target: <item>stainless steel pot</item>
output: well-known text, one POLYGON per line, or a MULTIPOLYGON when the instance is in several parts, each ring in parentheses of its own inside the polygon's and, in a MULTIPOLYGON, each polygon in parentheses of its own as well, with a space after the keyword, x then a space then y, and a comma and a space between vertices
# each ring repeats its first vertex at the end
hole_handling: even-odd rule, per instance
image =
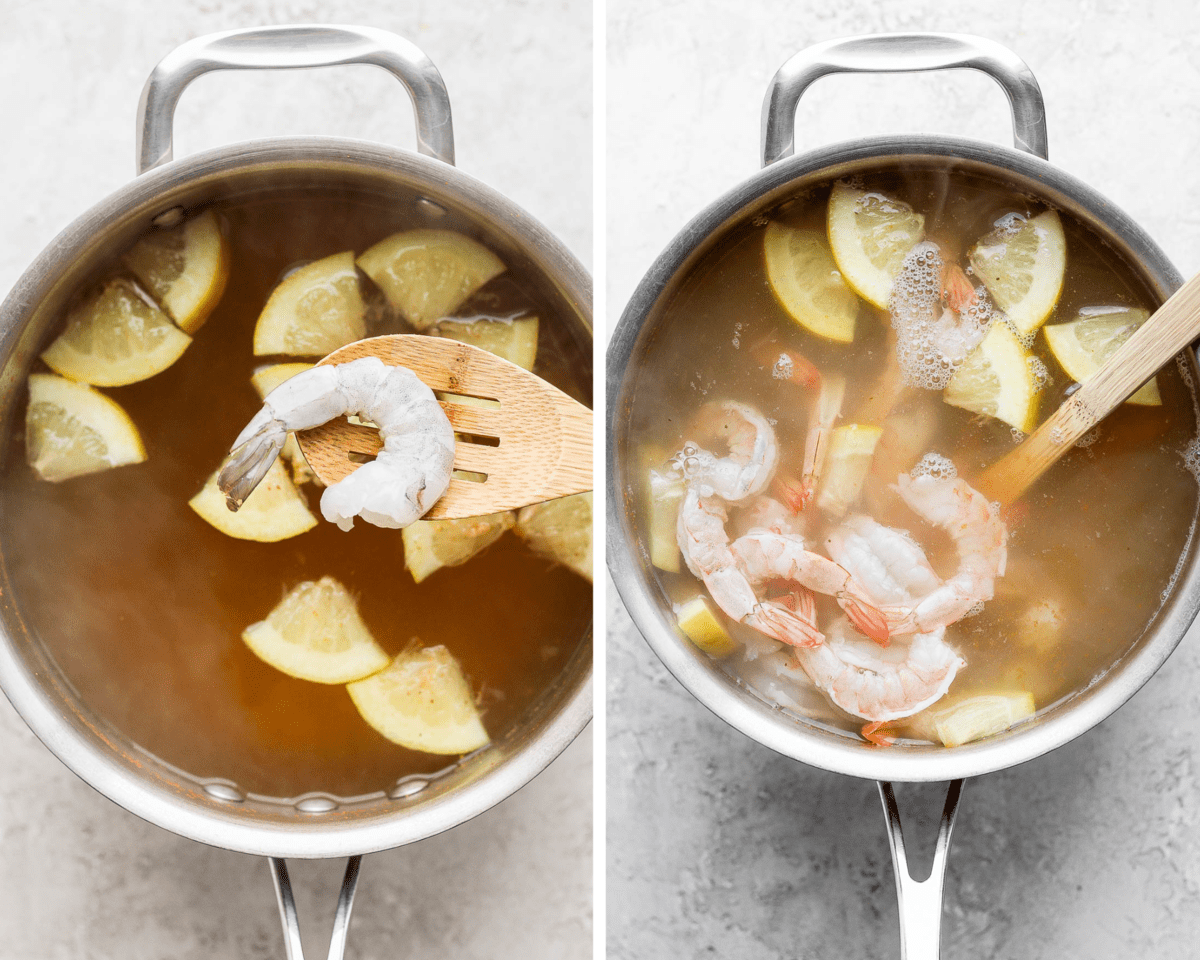
MULTIPOLYGON (((414 223, 469 224, 511 264, 521 264, 540 281, 566 336, 591 353, 591 280, 582 266, 540 223, 492 189, 455 169, 449 98, 438 70, 419 49, 396 35, 368 28, 320 25, 272 27, 210 35, 188 42, 166 57, 150 75, 140 100, 137 133, 138 177, 72 222, 31 264, 0 308, 0 421, 8 431, 23 408, 23 385, 32 361, 71 293, 112 255, 156 223, 170 223, 195 205, 244 193, 331 184, 411 210, 414 223), (415 110, 419 154, 359 140, 308 137, 239 143, 172 161, 172 116, 180 94, 193 79, 212 70, 309 67, 366 62, 388 69, 407 89, 415 110)), ((271 857, 290 958, 300 957, 299 932, 283 857, 351 857, 339 904, 330 956, 340 958, 361 855, 427 838, 476 816, 512 794, 548 765, 586 727, 592 712, 590 629, 558 681, 535 702, 519 728, 441 776, 405 778, 388 792, 346 801, 315 793, 286 804, 256 799, 227 781, 197 781, 140 750, 81 701, 40 641, 22 619, 20 595, 13 595, 0 542, 0 687, 37 736, 82 779, 129 811, 167 830, 222 848, 271 857)))
MULTIPOLYGON (((903 956, 914 960, 938 956, 942 885, 950 837, 964 778, 998 770, 1035 758, 1079 736, 1115 711, 1149 679, 1179 643, 1200 607, 1200 574, 1193 537, 1170 596, 1136 645, 1091 687, 1008 733, 950 750, 934 746, 883 750, 812 725, 769 704, 733 680, 678 634, 670 602, 657 585, 638 528, 636 486, 628 432, 632 399, 663 310, 692 266, 730 231, 811 185, 900 161, 952 161, 960 171, 996 176, 1051 203, 1084 222, 1134 266, 1151 295, 1162 303, 1182 281, 1161 250, 1133 221, 1090 187, 1048 163, 1044 105, 1034 76, 1020 59, 994 42, 970 36, 935 34, 895 34, 843 39, 811 47, 789 60, 776 74, 764 101, 762 120, 762 170, 715 201, 689 222, 656 260, 629 300, 607 352, 607 395, 609 404, 607 538, 610 571, 633 621, 667 667, 703 704, 743 733, 789 757, 836 772, 877 780, 888 824, 899 897, 903 956), (799 98, 813 81, 830 73, 923 71, 963 67, 979 69, 1000 83, 1012 106, 1015 149, 956 137, 912 136, 854 140, 793 156, 795 112, 799 98), (920 883, 909 875, 891 782, 946 781, 948 785, 932 873, 920 883)), ((1187 359, 1196 373, 1196 358, 1190 352, 1187 359)))

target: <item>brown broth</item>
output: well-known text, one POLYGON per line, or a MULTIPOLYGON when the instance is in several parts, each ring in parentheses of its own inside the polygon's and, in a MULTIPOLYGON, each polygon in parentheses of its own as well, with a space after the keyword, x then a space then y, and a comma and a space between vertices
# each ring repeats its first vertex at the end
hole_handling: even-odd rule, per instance
MULTIPOLYGON (((1185 463, 1185 449, 1198 430, 1191 376, 1172 363, 1158 375, 1162 407, 1124 406, 1101 423, 1091 445, 1071 451, 1037 484, 1010 518, 1007 573, 996 584, 996 597, 978 614, 951 626, 945 637, 968 661, 950 688, 954 699, 1002 691, 1029 690, 1039 710, 1085 688, 1131 648, 1159 609, 1191 533, 1197 510, 1197 482, 1185 463), (1067 617, 1059 641, 1047 648, 1021 642, 1017 620, 1039 597, 1061 602, 1067 617)), ((848 379, 841 423, 853 422, 882 379, 889 350, 889 317, 863 302, 854 343, 845 345, 820 340, 793 321, 773 295, 764 267, 763 236, 768 219, 824 230, 830 182, 778 206, 763 217, 736 226, 697 262, 664 308, 630 407, 633 462, 663 466, 658 454, 680 450, 697 409, 710 400, 734 399, 752 405, 775 423, 780 451, 779 471, 799 476, 813 394, 777 378, 750 354, 763 341, 804 354, 824 372, 839 371, 848 379)), ((1039 213, 1046 205, 993 181, 944 169, 885 170, 861 184, 907 202, 926 215, 926 235, 958 246, 960 254, 1006 212, 1039 213)), ((1068 252, 1065 288, 1048 324, 1073 320, 1083 306, 1158 305, 1132 269, 1082 224, 1062 214, 1068 252)), ((899 405, 933 433, 922 449, 948 456, 968 481, 1011 449, 1019 438, 1007 424, 942 403, 941 392, 909 388, 899 405)), ((908 529, 925 548, 936 571, 945 578, 958 566, 950 538, 924 524, 874 478, 853 512, 871 512, 883 524, 908 529)), ((1057 365, 1040 334, 1033 348, 1053 377, 1040 399, 1040 419, 1049 415, 1065 398, 1073 380, 1057 365)), ((684 568, 679 575, 654 569, 664 594, 676 605, 706 591, 684 568)), ((808 716, 852 733, 863 723, 801 690, 808 716)), ((836 521, 810 519, 805 539, 819 544, 836 521)), ((722 664, 735 676, 753 669, 736 653, 722 664)), ((838 611, 831 602, 820 601, 819 612, 825 623, 838 611)), ((746 639, 746 628, 727 623, 734 635, 746 639)))
MULTIPOLYGON (((147 751, 198 778, 227 778, 256 794, 288 798, 314 790, 348 797, 386 789, 402 776, 445 768, 452 758, 411 751, 387 741, 361 719, 342 685, 328 686, 292 679, 257 659, 239 638, 244 627, 263 618, 296 583, 332 574, 350 590, 375 638, 392 655, 417 637, 423 645, 445 644, 463 665, 493 740, 502 737, 560 673, 589 628, 591 585, 566 569, 536 557, 511 532, 464 566, 441 569, 418 587, 404 568, 401 533, 358 522, 348 534, 325 522, 299 537, 273 544, 234 540, 205 523, 187 504, 228 451, 232 439, 260 406, 249 375, 269 359, 251 355, 252 329, 270 291, 289 267, 350 248, 358 252, 396 230, 419 226, 394 206, 330 191, 239 198, 218 204, 232 247, 232 270, 223 299, 178 362, 162 373, 138 384, 104 391, 124 407, 143 433, 148 461, 56 484, 42 482, 25 463, 22 437, 13 435, 1 493, 8 566, 22 613, 89 708, 147 751)), ((515 269, 484 288, 458 311, 463 316, 535 313, 541 318, 537 373, 579 399, 590 398, 590 357, 564 330, 534 278, 515 269)), ((301 486, 317 516, 318 489, 301 486)), ((369 333, 395 332, 378 323, 369 333)))

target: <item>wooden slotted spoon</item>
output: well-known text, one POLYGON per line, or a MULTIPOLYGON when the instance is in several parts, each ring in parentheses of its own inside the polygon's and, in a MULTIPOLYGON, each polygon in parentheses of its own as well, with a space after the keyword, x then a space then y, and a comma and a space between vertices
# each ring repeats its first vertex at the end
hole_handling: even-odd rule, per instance
MULTIPOLYGON (((454 472, 447 490, 422 519, 455 519, 494 513, 593 489, 592 411, 537 376, 482 349, 446 338, 412 335, 388 335, 354 342, 326 356, 320 364, 337 364, 374 355, 387 364, 406 367, 435 392, 456 433, 454 472)), ((338 482, 383 448, 377 430, 340 419, 297 434, 299 445, 311 468, 326 485, 338 482)))
POLYGON ((1185 282, 1083 385, 1065 400, 1055 413, 1014 450, 986 470, 979 479, 979 489, 988 497, 1007 504, 1019 499, 1032 484, 1084 434, 1120 405, 1175 356, 1200 337, 1200 274, 1185 282))

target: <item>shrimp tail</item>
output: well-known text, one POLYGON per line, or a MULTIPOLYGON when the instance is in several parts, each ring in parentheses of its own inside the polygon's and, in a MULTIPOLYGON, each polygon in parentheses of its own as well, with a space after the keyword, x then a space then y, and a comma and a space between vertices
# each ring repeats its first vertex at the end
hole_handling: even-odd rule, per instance
POLYGON ((264 406, 242 432, 223 464, 218 477, 218 488, 225 494, 227 507, 232 511, 239 509, 268 471, 286 442, 288 431, 283 423, 273 417, 270 410, 264 406))
POLYGON ((745 621, 747 625, 794 647, 814 647, 824 642, 824 636, 815 626, 801 615, 794 613, 783 604, 769 601, 758 604, 745 621))
POLYGON ((888 621, 881 610, 863 599, 854 596, 848 592, 842 590, 836 597, 838 603, 854 626, 861 632, 877 642, 881 647, 889 646, 891 632, 888 621))

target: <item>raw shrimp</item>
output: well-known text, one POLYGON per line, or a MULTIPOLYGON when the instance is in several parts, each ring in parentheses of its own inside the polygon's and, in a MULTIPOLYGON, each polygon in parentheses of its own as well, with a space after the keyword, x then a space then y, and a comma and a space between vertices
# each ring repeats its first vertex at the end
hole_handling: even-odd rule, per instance
POLYGON ((888 642, 889 632, 887 623, 866 592, 855 582, 847 571, 833 560, 808 550, 802 538, 769 532, 758 532, 739 537, 729 548, 743 577, 752 584, 777 579, 786 580, 821 594, 833 596, 859 630, 881 643, 888 642))
POLYGON ((927 632, 954 623, 978 604, 993 599, 995 577, 1003 575, 1007 558, 1005 525, 989 500, 960 478, 940 477, 923 474, 914 478, 904 473, 897 478, 896 489, 902 500, 916 513, 928 522, 945 530, 955 542, 960 563, 958 571, 938 587, 916 601, 898 621, 894 609, 883 608, 896 633, 927 632))
POLYGON ((431 390, 406 368, 387 365, 377 358, 367 357, 343 364, 319 365, 290 378, 267 396, 262 408, 238 436, 217 481, 231 510, 238 509, 264 476, 282 448, 289 432, 313 428, 340 416, 355 414, 376 424, 385 445, 378 456, 323 492, 320 504, 323 516, 343 530, 351 529, 355 515, 380 527, 401 528, 420 518, 447 489, 451 475, 455 444, 453 428, 431 390))
POLYGON ((885 722, 911 716, 931 705, 944 695, 965 662, 944 640, 944 628, 915 635, 885 649, 867 641, 852 637, 847 619, 839 617, 826 632, 826 642, 814 647, 796 648, 795 653, 800 664, 812 681, 827 693, 837 706, 851 714, 872 722, 885 722))

